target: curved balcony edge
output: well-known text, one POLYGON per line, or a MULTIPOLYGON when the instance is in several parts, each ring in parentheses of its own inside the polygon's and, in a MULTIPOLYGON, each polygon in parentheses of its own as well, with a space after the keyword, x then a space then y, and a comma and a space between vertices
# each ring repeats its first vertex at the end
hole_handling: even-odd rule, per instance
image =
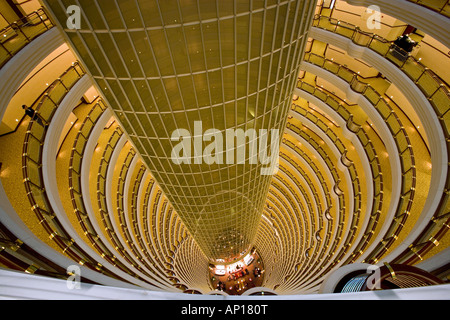
MULTIPOLYGON (((5 298, 51 300, 74 300, 78 299, 89 300, 191 300, 229 301, 250 300, 266 300, 269 296, 251 296, 252 291, 248 290, 247 295, 237 296, 213 295, 198 295, 179 293, 157 292, 139 289, 129 289, 109 287, 87 284, 82 284, 80 290, 72 290, 68 289, 66 281, 0 269, 0 280, 3 285, 0 289, 0 297, 5 298)), ((305 292, 306 294, 289 295, 289 299, 296 300, 399 300, 447 300, 450 293, 450 284, 414 288, 335 294, 311 294, 311 292, 305 292)), ((286 295, 278 295, 275 290, 275 295, 270 296, 270 300, 286 300, 286 295)), ((274 291, 266 288, 256 288, 255 291, 264 291, 270 293, 274 291)))
MULTIPOLYGON (((394 139, 389 129, 386 124, 369 101, 364 96, 353 91, 349 84, 343 80, 322 68, 307 62, 303 60, 302 65, 302 70, 313 73, 316 75, 333 83, 341 90, 346 93, 349 99, 359 104, 372 120, 374 127, 378 129, 378 132, 381 138, 385 142, 387 152, 391 155, 389 159, 392 168, 397 168, 397 170, 392 169, 392 179, 393 183, 390 207, 388 210, 387 219, 392 220, 396 212, 400 198, 402 183, 402 178, 400 158, 394 139)), ((363 257, 374 250, 376 246, 377 240, 374 240, 373 244, 366 250, 366 254, 360 257, 359 260, 363 259, 363 257)), ((381 236, 386 233, 390 225, 386 225, 379 231, 381 236)), ((381 240, 381 238, 376 239, 381 240)))
MULTIPOLYGON (((97 234, 107 248, 113 253, 115 250, 109 241, 106 239, 104 234, 100 230, 102 229, 95 216, 90 197, 89 170, 90 172, 91 162, 94 156, 94 151, 98 140, 105 126, 113 115, 111 109, 107 108, 99 118, 89 135, 82 159, 81 170, 81 187, 84 192, 82 192, 82 196, 85 208, 91 222, 97 234)), ((126 266, 138 274, 156 287, 159 285, 153 284, 152 280, 148 278, 138 270, 136 270, 123 259, 119 254, 115 256, 126 266)), ((168 291, 173 288, 167 287, 168 291)))
POLYGON ((379 6, 382 13, 384 13, 410 24, 434 38, 446 46, 450 48, 450 39, 448 36, 448 31, 450 28, 450 19, 445 16, 423 6, 404 0, 343 0, 351 5, 367 7, 371 5, 379 6))
MULTIPOLYGON (((366 153, 364 149, 361 144, 360 140, 352 133, 347 129, 345 125, 346 123, 340 116, 336 115, 335 120, 341 127, 351 135, 348 139, 353 142, 355 147, 359 154, 365 155, 362 164, 364 168, 364 173, 372 172, 370 165, 367 158, 366 153)), ((334 114, 335 112, 332 108, 328 107, 325 103, 316 97, 304 91, 297 88, 295 92, 301 97, 310 101, 321 108, 326 109, 326 112, 329 113, 334 114)), ((370 198, 367 203, 366 214, 364 215, 365 219, 362 225, 368 225, 370 217, 370 212, 372 209, 373 202, 373 198, 370 198)), ((366 182, 367 191, 370 196, 374 191, 374 187, 369 178, 366 182)), ((355 239, 355 243, 358 243, 363 238, 364 234, 360 233, 355 239)), ((348 252, 342 259, 344 262, 351 253, 352 252, 348 252)))
MULTIPOLYGON (((6 194, 0 180, 0 220, 8 229, 12 233, 31 248, 49 260, 67 270, 71 266, 76 264, 74 261, 54 250, 45 244, 24 224, 15 211, 6 194)), ((80 269, 84 278, 103 285, 132 289, 137 287, 130 284, 104 275, 97 272, 93 271, 86 267, 81 265, 77 265, 80 269)))
POLYGON ((26 78, 33 70, 43 60, 55 50, 62 45, 66 43, 62 33, 56 28, 52 28, 31 42, 6 63, 0 70, 0 95, 2 98, 0 102, 0 121, 3 117, 7 108, 17 89, 26 78))
POLYGON ((319 28, 312 27, 310 32, 310 36, 315 39, 329 43, 347 51, 349 55, 363 60, 372 65, 394 83, 407 98, 423 123, 423 127, 426 133, 433 165, 429 195, 427 199, 418 222, 408 236, 405 242, 390 254, 389 258, 399 254, 402 250, 407 248, 406 243, 412 243, 422 231, 424 226, 428 223, 438 206, 442 196, 441 190, 444 190, 448 173, 448 160, 446 140, 435 111, 418 86, 414 84, 410 78, 405 73, 383 57, 368 48, 357 45, 350 39, 319 28))
MULTIPOLYGON (((48 199, 61 225, 68 231, 71 236, 84 251, 93 257, 97 257, 97 261, 101 261, 104 266, 113 270, 117 269, 105 260, 77 235, 70 222, 66 214, 60 198, 57 184, 56 171, 56 158, 58 150, 58 140, 53 137, 60 137, 66 120, 83 95, 92 85, 92 80, 86 73, 73 87, 62 100, 53 117, 47 132, 44 143, 42 155, 42 172, 44 184, 47 191, 48 199)), ((153 290, 159 291, 161 290, 124 274, 122 277, 131 283, 153 290)), ((123 273, 119 270, 117 270, 118 275, 123 273)))
POLYGON ((384 121, 366 98, 360 94, 353 91, 349 84, 345 81, 322 68, 307 62, 303 60, 302 65, 302 70, 312 73, 334 84, 347 95, 348 99, 359 104, 371 119, 381 138, 385 144, 387 152, 392 155, 389 159, 392 168, 398 168, 398 170, 393 170, 393 175, 392 179, 393 183, 392 196, 396 200, 392 202, 388 212, 392 213, 395 211, 400 195, 400 190, 402 182, 401 169, 401 165, 396 144, 389 129, 384 121))

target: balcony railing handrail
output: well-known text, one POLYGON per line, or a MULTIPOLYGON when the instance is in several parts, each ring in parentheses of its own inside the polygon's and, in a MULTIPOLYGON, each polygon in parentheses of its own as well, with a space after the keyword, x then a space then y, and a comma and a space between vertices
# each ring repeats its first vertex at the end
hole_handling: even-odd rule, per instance
MULTIPOLYGON (((416 184, 416 173, 415 162, 408 136, 401 123, 401 121, 389 105, 388 101, 385 101, 381 95, 373 89, 372 90, 379 98, 376 104, 383 100, 388 108, 391 111, 388 116, 380 114, 386 120, 392 116, 395 116, 395 121, 399 123, 399 130, 397 131, 391 128, 389 121, 385 121, 393 136, 400 154, 408 150, 411 158, 411 166, 412 170, 408 170, 411 168, 404 168, 403 164, 401 161, 402 173, 402 185, 404 184, 407 172, 411 172, 411 189, 402 191, 402 198, 407 197, 411 200, 407 202, 405 210, 406 212, 410 212, 412 205, 412 200, 414 197, 414 192, 416 184), (406 137, 407 147, 403 150, 401 150, 396 137, 400 132, 406 137)), ((324 60, 320 67, 324 66, 325 62, 338 66, 338 72, 329 71, 349 83, 352 89, 364 95, 366 94, 367 89, 372 87, 368 84, 360 81, 357 77, 358 75, 348 68, 338 64, 335 62, 327 59, 322 56, 310 52, 305 55, 305 61, 316 64, 310 61, 311 56, 324 60), (346 70, 353 77, 350 79, 345 79, 338 73, 341 69, 346 70), (359 83, 363 86, 363 90, 356 90, 354 85, 359 83)), ((371 256, 378 259, 396 239, 408 217, 408 215, 403 215, 401 221, 397 220, 391 226, 391 228, 397 226, 395 232, 392 234, 387 233, 384 239, 374 251, 380 253, 371 256)), ((399 203, 396 213, 401 207, 401 203, 399 203)))
MULTIPOLYGON (((374 223, 371 225, 376 227, 378 219, 379 215, 375 214, 379 211, 379 206, 377 207, 373 206, 371 209, 371 219, 375 221, 369 221, 374 223)), ((369 236, 365 238, 363 242, 358 244, 358 248, 363 247, 365 247, 370 240, 372 234, 373 228, 371 230, 367 231, 369 229, 365 229, 367 234, 368 232, 369 236)), ((345 242, 344 246, 349 246, 355 236, 355 232, 352 232, 352 236, 347 238, 345 242)), ((353 177, 351 173, 350 175, 352 179, 352 183, 357 183, 357 187, 359 188, 359 181, 358 177, 353 177)), ((295 107, 291 108, 296 111, 294 112, 299 112, 296 107, 298 107, 305 111, 301 106, 294 105, 295 107)), ((312 114, 307 112, 309 114, 313 116, 318 122, 322 121, 321 119, 316 116, 312 114)), ((356 225, 357 221, 354 220, 352 223, 352 231, 356 225)), ((381 175, 377 175, 377 177, 373 177, 374 179, 375 180, 380 179, 380 181, 382 177, 381 175)), ((382 192, 381 192, 376 195, 373 196, 382 198, 382 192)), ((356 198, 356 193, 355 196, 355 208, 359 207, 356 203, 357 199, 356 198)), ((379 165, 378 158, 375 157, 376 162, 377 161, 379 167, 379 165)), ((344 251, 345 252, 341 252, 341 256, 346 252, 344 251)), ((355 255, 352 255, 353 259, 355 259, 355 255)), ((381 187, 382 185, 382 180, 380 183, 381 187)), ((328 130, 327 131, 327 132, 323 132, 328 135, 329 134, 327 134, 328 130)), ((374 192, 375 194, 375 190, 374 188, 374 192)), ((340 259, 338 256, 338 260, 340 259)), ((367 143, 370 144, 371 146, 371 143, 367 143)), ((338 136, 337 139, 339 139, 338 136)))
POLYGON ((34 39, 55 26, 51 20, 43 7, 31 13, 22 19, 12 23, 0 30, 0 49, 6 51, 6 57, 1 59, 0 63, 0 67, 4 66, 12 57, 34 39), (14 38, 17 34, 16 31, 20 32, 25 38, 22 44, 15 49, 11 50, 7 48, 6 43, 8 43, 9 39, 8 33, 13 33, 14 38), (27 27, 35 26, 42 24, 45 28, 34 34, 28 35, 25 31, 27 27), (39 19, 37 23, 33 25, 32 21, 38 19, 39 19), (27 20, 27 22, 23 22, 23 20, 27 20), (1 41, 5 39, 5 42, 1 41))
MULTIPOLYGON (((421 90, 428 99, 437 115, 447 141, 447 145, 450 146, 449 133, 449 126, 445 120, 449 113, 450 95, 448 84, 422 63, 410 55, 400 66, 387 56, 390 51, 383 53, 371 47, 371 43, 375 38, 379 41, 386 43, 385 39, 358 29, 358 27, 354 26, 354 32, 350 38, 355 44, 367 47, 391 61, 399 67, 421 90), (421 79, 426 75, 435 82, 435 89, 431 92, 422 87, 421 79), (420 67, 420 74, 414 77, 411 73, 404 69, 405 65, 408 60, 420 67), (371 40, 364 45, 354 39, 356 32, 371 37, 371 40)), ((441 227, 436 223, 431 223, 406 251, 401 254, 398 259, 405 259, 409 255, 408 263, 412 263, 418 259, 422 259, 421 254, 425 253, 435 246, 438 240, 446 232, 442 232, 449 226, 450 218, 443 222, 441 227), (434 232, 436 233, 435 237, 429 237, 434 232)), ((441 211, 447 206, 448 198, 444 191, 440 204, 433 217, 432 221, 442 221, 445 217, 441 211)), ((327 17, 316 15, 315 22, 323 18, 331 19, 327 17)), ((446 190, 448 190, 450 183, 450 179, 448 175, 446 185, 446 190)), ((332 32, 337 31, 337 23, 334 23, 336 26, 332 32)), ((347 35, 338 32, 337 33, 349 38, 347 35)), ((320 27, 319 23, 315 23, 315 26, 320 27)), ((330 30, 325 28, 325 30, 332 31, 330 30)), ((330 19, 332 25, 333 23, 330 19)))
MULTIPOLYGON (((97 176, 97 201, 102 219, 101 219, 107 233, 116 249, 127 262, 132 263, 132 258, 125 249, 116 234, 116 231, 112 230, 113 223, 111 222, 111 218, 107 211, 108 209, 104 207, 104 201, 106 198, 106 190, 101 188, 102 183, 99 181, 102 179, 106 180, 106 177, 101 173, 103 169, 107 170, 108 165, 109 166, 112 153, 107 153, 107 151, 110 147, 113 151, 122 136, 123 132, 120 127, 117 127, 109 139, 103 153, 102 157, 101 162, 97 176), (118 139, 114 138, 118 135, 119 137, 118 139), (103 168, 104 165, 107 168, 103 168)), ((156 259, 154 255, 157 255, 154 252, 150 253, 146 250, 142 252, 144 252, 147 256, 147 257, 151 257, 152 260, 157 269, 161 271, 160 266, 155 263, 156 259)), ((157 282, 159 280, 153 279, 157 282)))
MULTIPOLYGON (((27 132, 25 137, 23 157, 23 168, 24 182, 28 197, 33 210, 42 226, 61 249, 65 253, 78 263, 83 264, 94 270, 99 271, 110 276, 115 277, 112 273, 102 267, 86 253, 77 244, 64 229, 58 220, 51 206, 50 202, 46 193, 46 189, 43 183, 42 162, 42 151, 47 131, 46 125, 50 123, 55 111, 59 106, 52 100, 48 98, 51 93, 57 86, 65 75, 66 75, 72 70, 77 68, 78 64, 74 64, 57 80, 48 88, 42 100, 48 100, 52 101, 54 110, 50 112, 48 118, 44 119, 46 123, 42 126, 34 120, 30 121, 27 132), (39 164, 36 168, 39 182, 36 183, 31 180, 29 164, 32 156, 29 152, 31 137, 39 142, 38 159, 39 164), (33 130, 38 132, 40 136, 33 135, 33 130)), ((71 85, 72 88, 81 78, 84 73, 82 68, 82 74, 77 73, 77 77, 71 85)), ((62 98, 66 95, 68 91, 63 91, 62 98)), ((36 111, 39 114, 41 102, 36 111)))
MULTIPOLYGON (((324 29, 339 34, 352 40, 355 44, 369 48, 381 55, 386 57, 388 52, 384 54, 384 55, 377 51, 372 49, 370 46, 374 38, 375 39, 380 42, 387 44, 393 44, 393 42, 386 39, 374 33, 367 32, 360 29, 358 26, 327 16, 316 14, 313 21, 313 26, 321 28, 318 22, 317 25, 315 22, 324 19, 328 20, 330 24, 335 25, 334 30, 324 29), (372 39, 364 45, 354 40, 357 34, 361 34, 367 36, 372 39), (351 37, 346 36, 341 33, 336 32, 337 27, 345 28, 354 32, 351 37)), ((421 61, 412 56, 408 54, 408 52, 397 46, 396 47, 409 57, 405 60, 400 68, 404 66, 407 60, 411 60, 413 63, 418 65, 424 70, 423 73, 429 73, 432 78, 437 82, 438 86, 442 86, 446 89, 447 95, 450 100, 450 93, 449 86, 443 79, 430 69, 425 66, 421 61)), ((413 79, 414 81, 418 80, 413 79)))
MULTIPOLYGON (((111 263, 115 265, 123 271, 134 276, 134 271, 130 270, 130 267, 124 264, 114 256, 114 254, 108 247, 103 240, 98 234, 95 229, 83 200, 82 193, 74 189, 73 182, 75 178, 81 190, 82 179, 81 174, 82 158, 89 139, 96 125, 99 121, 102 115, 107 108, 103 101, 97 97, 97 102, 86 117, 78 132, 73 145, 69 168, 69 184, 72 203, 79 222, 85 234, 90 241, 92 246, 97 249, 100 254, 111 263), (80 160, 75 168, 74 161, 74 153, 80 154, 80 160), (87 134, 83 133, 85 126, 88 130, 87 134), (82 149, 81 154, 77 149, 82 149)), ((129 255, 119 246, 115 242, 116 238, 110 237, 111 240, 116 247, 116 249, 126 261, 131 260, 129 255)), ((132 265, 136 267, 145 275, 157 283, 161 282, 140 266, 132 265)), ((144 261, 144 267, 150 268, 144 261)), ((135 257, 140 253, 134 252, 135 257)), ((144 281, 148 280, 138 277, 144 281)))
MULTIPOLYGON (((323 152, 322 153, 318 151, 318 152, 323 159, 330 172, 332 172, 332 178, 337 186, 341 180, 334 167, 330 167, 330 163, 324 160, 329 159, 327 154, 323 152)), ((342 206, 340 205, 339 206, 340 215, 339 216, 340 219, 338 223, 338 230, 343 230, 344 223, 343 219, 346 206, 345 203, 345 199, 343 198, 343 194, 337 194, 338 198, 340 199, 340 203, 342 202, 342 206)), ((289 122, 287 127, 295 133, 300 134, 298 133, 303 131, 295 125, 290 123, 289 122)), ((355 224, 356 219, 353 219, 359 211, 355 205, 355 211, 352 216, 352 225, 355 224)), ((333 248, 337 246, 338 242, 341 241, 341 237, 336 237, 332 246, 333 248)), ((343 256, 349 247, 350 246, 345 247, 341 249, 340 256, 343 256)), ((316 245, 312 256, 318 254, 318 248, 316 245)), ((322 148, 318 144, 316 147, 313 145, 311 146, 317 150, 322 148)), ((352 241, 354 237, 349 238, 347 237, 345 242, 352 241)), ((287 144, 287 141, 284 137, 283 142, 287 144)), ((298 147, 294 145, 293 147, 295 151, 298 147)), ((312 138, 308 139, 305 138, 305 140, 311 141, 312 138)), ((308 137, 310 136, 306 134, 308 137)))
POLYGON ((25 16, 21 19, 8 24, 7 26, 3 27, 0 31, 0 35, 6 32, 11 29, 16 29, 28 24, 29 22, 30 21, 24 22, 21 20, 31 20, 33 15, 35 15, 40 18, 41 21, 48 20, 48 16, 46 12, 43 7, 40 8, 30 13, 26 16, 25 16), (40 13, 44 14, 47 18, 47 19, 42 20, 42 15, 40 15, 40 13))

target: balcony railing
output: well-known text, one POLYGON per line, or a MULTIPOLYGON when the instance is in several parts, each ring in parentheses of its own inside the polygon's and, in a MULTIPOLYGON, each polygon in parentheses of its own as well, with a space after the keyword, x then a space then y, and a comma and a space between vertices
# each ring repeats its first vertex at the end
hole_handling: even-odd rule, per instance
MULTIPOLYGON (((308 218, 300 216, 299 212, 294 211, 291 213, 297 215, 294 217, 286 217, 287 221, 293 222, 294 221, 309 220, 309 222, 304 221, 294 228, 293 224, 278 222, 281 228, 289 228, 288 232, 284 232, 285 236, 280 239, 284 248, 290 248, 294 251, 289 252, 303 252, 305 248, 303 243, 294 237, 288 234, 303 234, 305 241, 312 241, 313 233, 323 228, 323 220, 320 202, 317 202, 317 208, 313 208, 314 202, 306 201, 307 208, 304 207, 303 203, 298 195, 299 191, 292 188, 292 184, 297 185, 303 195, 304 199, 308 199, 308 193, 302 185, 291 172, 292 169, 286 167, 280 163, 279 170, 290 178, 289 181, 280 175, 277 175, 271 186, 271 195, 277 197, 277 202, 285 201, 277 193, 283 194, 285 198, 294 209, 297 205, 301 208, 300 212, 312 212, 308 218), (309 224, 311 228, 312 234, 308 228, 303 228, 301 224, 309 224), (277 181, 281 182, 284 186, 279 186, 277 181)), ((283 152, 280 152, 280 157, 295 167, 299 174, 304 171, 299 169, 299 165, 283 152)), ((309 189, 313 194, 316 201, 320 198, 315 187, 311 181, 306 181, 309 189)), ((326 226, 326 232, 331 233, 331 229, 332 221, 327 221, 326 226)), ((297 255, 297 259, 302 260, 305 255, 297 255)), ((277 224, 277 217, 273 216, 273 222, 277 224)), ((321 246, 317 245, 316 247, 317 251, 321 246)))
POLYGON ((99 171, 97 175, 97 201, 101 218, 105 232, 117 251, 121 254, 125 261, 131 264, 132 259, 126 251, 114 229, 114 225, 111 220, 112 217, 108 214, 109 210, 107 204, 106 193, 107 175, 108 169, 114 150, 123 134, 122 128, 117 127, 109 139, 103 153, 99 166, 99 171))
MULTIPOLYGON (((332 177, 335 190, 342 180, 332 160, 324 149, 311 137, 305 131, 293 124, 288 122, 287 127, 290 130, 300 136, 316 150, 325 163, 332 177)), ((331 245, 332 248, 336 248, 338 244, 342 239, 341 235, 342 235, 346 221, 344 219, 345 215, 346 205, 343 193, 337 193, 339 203, 338 207, 340 211, 337 223, 337 229, 334 241, 331 245)), ((321 246, 315 244, 313 252, 308 252, 308 257, 309 261, 314 261, 314 257, 320 254, 319 250, 321 246)), ((313 226, 315 231, 319 228, 323 228, 323 215, 319 215, 318 225, 313 226)), ((355 211, 351 217, 352 222, 354 222, 359 212, 357 207, 355 207, 355 211)), ((283 143, 289 146, 291 143, 287 138, 283 139, 283 143)), ((297 152, 298 147, 294 145, 292 148, 297 152)), ((350 238, 346 238, 346 240, 354 238, 351 235, 350 238)), ((308 158, 302 157, 305 159, 310 159, 308 158)), ((309 267, 313 267, 310 264, 309 267)), ((316 240, 317 242, 321 242, 316 240)))
MULTIPOLYGON (((374 186, 373 204, 371 210, 370 218, 364 234, 363 239, 357 246, 352 256, 351 261, 353 262, 369 244, 375 229, 378 224, 383 201, 383 179, 381 167, 375 148, 362 126, 355 132, 355 133, 362 144, 371 168, 371 173, 374 186)), ((301 87, 306 91, 313 95, 328 105, 340 115, 348 124, 352 119, 351 115, 348 111, 344 112, 341 110, 346 109, 344 103, 340 102, 329 93, 324 90, 323 88, 315 87, 307 83, 302 83, 301 87)), ((323 124, 320 126, 324 132, 329 131, 328 127, 323 124)), ((294 106, 293 109, 296 112, 302 112, 298 110, 298 106, 294 106)))
MULTIPOLYGON (((128 152, 120 170, 116 192, 117 196, 117 200, 116 204, 118 217, 122 231, 123 236, 134 256, 133 263, 135 264, 135 260, 139 261, 139 264, 135 266, 142 272, 146 274, 146 275, 159 283, 162 281, 154 278, 156 277, 148 272, 142 267, 146 267, 147 270, 152 270, 152 269, 146 259, 144 259, 138 247, 134 244, 135 242, 131 235, 132 225, 128 224, 126 216, 130 212, 126 212, 125 206, 125 202, 129 200, 125 198, 125 184, 127 177, 131 170, 135 170, 131 166, 134 158, 138 156, 135 150, 132 147, 128 152)), ((159 237, 155 234, 153 238, 157 244, 159 241, 159 237)))
POLYGON ((91 244, 98 252, 102 257, 123 271, 134 276, 134 273, 130 271, 119 261, 117 261, 114 255, 103 242, 97 233, 84 204, 82 186, 82 168, 83 156, 91 134, 95 126, 107 107, 102 100, 97 99, 97 101, 85 119, 80 129, 77 134, 72 148, 69 165, 69 188, 73 209, 76 215, 78 221, 85 235, 90 240, 91 244))
POLYGON ((10 269, 28 273, 61 279, 67 279, 68 275, 66 269, 60 266, 38 253, 25 243, 16 237, 5 225, 0 222, 0 262, 2 266, 10 269))
MULTIPOLYGON (((323 121, 313 114, 299 106, 295 105, 291 109, 307 118, 318 126, 335 144, 341 155, 341 159, 343 159, 348 168, 353 188, 353 196, 351 196, 354 202, 354 211, 350 227, 350 232, 346 236, 343 247, 337 255, 335 249, 342 237, 338 235, 342 232, 344 225, 344 221, 340 220, 337 234, 334 238, 334 242, 332 246, 328 245, 331 240, 330 235, 326 232, 326 244, 320 253, 319 261, 329 261, 328 259, 322 260, 325 250, 331 248, 328 256, 337 262, 341 260, 351 246, 356 236, 356 232, 360 217, 361 209, 361 188, 359 178, 355 166, 351 161, 345 161, 345 158, 347 151, 343 143, 323 121)), ((370 229, 367 233, 371 235, 373 231, 372 227, 376 227, 376 222, 370 221, 373 223, 369 223, 370 229)), ((381 175, 377 174, 377 176, 374 180, 374 189, 376 189, 376 181, 381 180, 381 175)), ((375 197, 381 197, 382 192, 375 191, 375 197)), ((377 220, 379 216, 370 214, 372 218, 377 220)), ((333 163, 329 163, 328 158, 324 159, 330 167, 333 163)), ((378 206, 374 205, 375 214, 378 210, 378 206)), ((327 269, 332 269, 335 264, 331 264, 327 269)), ((345 212, 343 207, 341 212, 342 216, 345 212)), ((366 237, 365 240, 369 241, 371 237, 366 237)), ((372 164, 377 162, 372 160, 372 164)), ((379 184, 382 188, 382 183, 379 184)))
MULTIPOLYGON (((364 32, 354 25, 328 17, 316 15, 313 22, 313 26, 327 30, 351 39, 355 44, 369 48, 390 61, 403 71, 419 88, 430 102, 441 119, 442 122, 449 122, 450 116, 450 92, 448 84, 444 81, 434 72, 425 66, 422 61, 416 59, 405 52, 406 59, 399 59, 392 49, 392 42, 381 37, 375 34, 364 32)), ((449 129, 445 128, 448 137, 449 129)))
POLYGON ((70 90, 81 78, 86 73, 78 63, 74 63, 61 77, 53 82, 46 91, 37 106, 36 111, 40 120, 30 120, 23 147, 23 173, 25 186, 32 210, 35 213, 40 225, 46 230, 49 236, 61 249, 66 254, 73 260, 89 268, 114 277, 114 275, 89 256, 70 236, 59 221, 49 201, 43 177, 42 166, 42 153, 48 126, 51 122, 54 115, 61 102, 70 90))
POLYGON ((42 8, 30 14, 21 20, 15 22, 0 30, 0 68, 4 66, 12 57, 34 39, 53 27, 54 25, 51 21, 43 8, 42 8))
MULTIPOLYGON (((450 150, 450 92, 448 84, 427 67, 420 61, 409 55, 406 60, 402 61, 392 54, 391 47, 391 42, 374 34, 362 31, 358 27, 329 17, 316 15, 314 19, 313 26, 321 28, 333 32, 351 39, 356 44, 369 48, 389 60, 402 70, 418 87, 429 101, 435 112, 441 125, 446 140, 448 153, 450 150)), ((448 190, 450 190, 450 179, 448 175, 444 192, 438 208, 430 222, 416 241, 410 246, 408 250, 400 255, 397 261, 405 261, 411 263, 424 258, 422 256, 432 248, 438 245, 440 240, 449 228, 450 222, 450 214, 446 209, 448 205, 448 190)), ((449 13, 449 1, 427 0, 423 1, 410 1, 434 8, 439 8, 441 14, 444 10, 449 13)))
POLYGON ((416 171, 414 155, 408 135, 396 113, 391 106, 393 102, 388 100, 380 94, 370 85, 361 81, 356 73, 345 67, 323 57, 312 53, 305 54, 305 61, 312 63, 334 74, 343 80, 347 82, 354 91, 363 95, 372 105, 382 118, 388 127, 393 138, 400 156, 402 178, 401 197, 395 216, 386 235, 367 260, 370 261, 376 261, 384 255, 397 238, 410 214, 415 194, 416 180, 416 171))

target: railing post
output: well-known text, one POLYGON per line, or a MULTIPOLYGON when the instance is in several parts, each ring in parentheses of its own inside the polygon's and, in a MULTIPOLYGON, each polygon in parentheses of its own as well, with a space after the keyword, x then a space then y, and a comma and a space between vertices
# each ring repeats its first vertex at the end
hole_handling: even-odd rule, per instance
POLYGON ((23 34, 27 41, 28 42, 30 42, 30 40, 24 32, 20 26, 19 28, 19 26, 16 22, 12 23, 16 26, 19 31, 23 34))
POLYGON ((73 68, 77 74, 80 79, 82 75, 79 73, 76 67, 77 66, 80 64, 77 62, 76 62, 73 64, 73 68))
POLYGON ((58 78, 57 81, 59 81, 60 84, 64 87, 66 92, 68 92, 69 91, 65 84, 63 82, 61 78, 58 78))
POLYGON ((350 84, 350 86, 354 91, 353 85, 354 87, 354 84, 358 81, 357 79, 357 75, 355 74, 353 74, 352 80, 351 80, 349 84, 350 84))
POLYGON ((441 83, 438 87, 438 88, 427 98, 431 100, 434 95, 441 89, 445 87, 444 84, 441 83))
POLYGON ((352 42, 355 43, 355 37, 359 32, 359 28, 357 25, 353 31, 353 33, 351 37, 352 42))
POLYGON ((47 99, 49 99, 53 104, 56 109, 58 106, 58 104, 52 99, 48 93, 45 94, 47 95, 45 95, 47 99))
POLYGON ((39 15, 39 10, 35 11, 35 12, 39 18, 39 19, 43 25, 44 25, 47 30, 49 29, 45 22, 42 18, 40 14, 39 15))
POLYGON ((427 73, 428 69, 426 66, 421 74, 414 83, 417 84, 418 84, 418 83, 420 79, 425 73, 426 71, 427 73))
POLYGON ((10 57, 14 56, 13 55, 4 45, 4 44, 0 42, 0 46, 7 52, 10 57))

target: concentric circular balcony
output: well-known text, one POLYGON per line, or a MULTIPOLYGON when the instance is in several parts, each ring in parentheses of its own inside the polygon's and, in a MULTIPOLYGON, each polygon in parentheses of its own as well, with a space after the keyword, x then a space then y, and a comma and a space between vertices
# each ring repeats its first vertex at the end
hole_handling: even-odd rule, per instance
POLYGON ((230 9, 231 3, 211 4, 203 13, 203 2, 196 2, 197 12, 173 11, 164 3, 156 8, 161 24, 149 26, 150 20, 139 14, 140 22, 132 21, 122 3, 114 7, 120 20, 105 16, 108 5, 94 2, 98 15, 83 9, 84 23, 102 19, 80 31, 63 25, 67 15, 59 6, 47 16, 44 10, 29 17, 36 25, 11 26, 0 49, 6 48, 0 72, 0 85, 2 125, 13 118, 0 142, 3 152, 0 156, 0 267, 67 280, 80 270, 84 282, 131 289, 138 287, 160 297, 180 293, 223 297, 248 288, 242 283, 226 282, 238 291, 217 291, 216 283, 221 276, 210 272, 221 263, 233 263, 236 257, 257 251, 264 274, 256 288, 245 291, 245 295, 304 295, 359 288, 367 283, 370 270, 382 270, 384 284, 423 285, 402 277, 396 280, 386 263, 417 267, 444 280, 447 276, 450 216, 448 212, 449 88, 442 71, 430 66, 430 59, 395 49, 391 40, 417 13, 427 10, 417 35, 440 37, 430 17, 446 18, 446 2, 419 5, 414 1, 395 0, 381 31, 367 32, 355 17, 363 9, 347 5, 373 4, 371 0, 339 0, 334 8, 326 1, 319 1, 313 18, 314 5, 305 6, 299 1, 236 3, 238 7, 230 9), (195 119, 224 126, 229 120, 242 129, 264 126, 281 128, 277 172, 259 181, 252 167, 236 164, 226 167, 227 175, 212 165, 171 172, 167 151, 173 146, 164 134, 195 119), (243 214, 256 200, 261 203, 260 220, 243 214), (21 101, 37 113, 32 119, 14 106, 21 101), (200 202, 214 208, 215 215, 198 217, 190 212, 202 214, 200 202), (239 223, 226 205, 234 202, 242 208, 239 223), (187 51, 174 52, 172 45, 179 36, 187 51), (311 26, 302 24, 301 13, 313 19, 311 26), (395 4, 409 2, 403 16, 395 4), (225 184, 229 190, 217 193, 213 186, 225 184), (31 90, 31 82, 42 78, 48 79, 31 90), (245 240, 245 250, 230 243, 245 240), (72 55, 82 59, 70 66, 72 55), (254 232, 254 241, 246 241, 250 231, 254 232), (237 34, 244 26, 249 36, 237 34), (153 55, 143 59, 143 49, 153 55), (231 188, 241 177, 239 188, 231 188), (22 44, 13 47, 14 38, 22 44), (198 169, 202 174, 191 176, 198 169))

